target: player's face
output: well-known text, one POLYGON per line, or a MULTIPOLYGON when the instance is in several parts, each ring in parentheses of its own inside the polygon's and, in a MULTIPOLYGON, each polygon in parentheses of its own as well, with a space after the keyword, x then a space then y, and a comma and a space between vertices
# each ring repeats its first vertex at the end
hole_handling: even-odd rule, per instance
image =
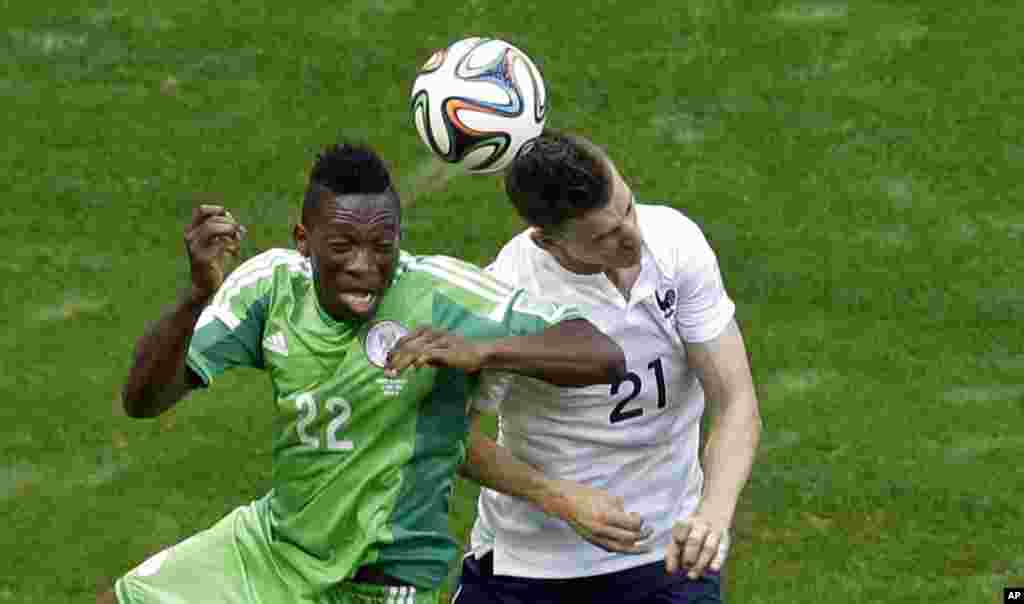
POLYGON ((612 190, 609 202, 605 207, 593 210, 578 218, 569 220, 563 235, 557 238, 563 253, 576 264, 588 266, 600 271, 628 268, 636 265, 640 262, 642 251, 642 237, 637 223, 633 193, 613 165, 609 167, 612 177, 612 190))
POLYGON ((310 258, 320 304, 329 315, 340 320, 364 320, 372 318, 382 296, 392 281, 399 253, 399 214, 396 201, 390 194, 356 194, 324 199, 310 220, 311 224, 297 226, 295 235, 300 249, 310 258))

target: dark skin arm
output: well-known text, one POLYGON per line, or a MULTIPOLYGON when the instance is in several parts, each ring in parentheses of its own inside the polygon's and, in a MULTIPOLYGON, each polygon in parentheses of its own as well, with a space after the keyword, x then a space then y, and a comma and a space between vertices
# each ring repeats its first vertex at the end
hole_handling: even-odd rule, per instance
POLYGON ((396 374, 410 367, 440 366, 456 368, 472 373, 483 369, 502 370, 540 379, 559 386, 574 387, 616 382, 625 372, 625 358, 620 346, 587 321, 580 318, 558 323, 537 334, 525 336, 513 336, 486 341, 466 339, 460 336, 430 327, 421 327, 399 340, 389 356, 389 373, 396 374))
POLYGON ((192 279, 191 287, 137 342, 132 366, 122 392, 122 402, 126 414, 132 417, 155 417, 170 408, 191 389, 199 385, 198 377, 186 368, 185 360, 190 340, 200 314, 223 282, 228 261, 237 256, 244 229, 222 206, 204 205, 194 209, 192 220, 184 232, 192 279))
POLYGON ((198 378, 186 367, 185 357, 195 324, 205 304, 191 299, 189 295, 184 296, 141 336, 136 344, 134 361, 122 392, 123 407, 128 416, 139 418, 154 417, 166 411, 186 395, 189 390, 198 386, 198 378))

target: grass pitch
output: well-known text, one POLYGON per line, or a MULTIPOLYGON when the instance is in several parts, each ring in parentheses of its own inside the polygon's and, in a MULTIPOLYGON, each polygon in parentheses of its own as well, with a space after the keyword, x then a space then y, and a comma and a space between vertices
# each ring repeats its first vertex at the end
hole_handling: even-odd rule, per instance
MULTIPOLYGON (((1004 586, 1024 584, 1024 433, 1024 284, 1024 189, 1017 170, 1024 159, 1024 91, 1020 69, 1024 8, 1012 1, 786 2, 773 0, 609 1, 588 8, 478 0, 451 6, 413 1, 180 3, 166 0, 126 3, 0 1, 0 127, 8 141, 0 150, 0 277, 4 279, 0 384, 0 603, 84 602, 142 558, 207 526, 268 488, 271 403, 264 379, 241 372, 155 421, 129 420, 114 413, 134 340, 187 280, 180 231, 194 202, 220 199, 250 228, 246 254, 286 244, 314 149, 343 133, 368 139, 391 161, 408 200, 404 247, 486 262, 520 227, 493 177, 428 178, 431 162, 409 119, 406 97, 418 66, 434 48, 472 33, 504 37, 532 55, 548 81, 552 126, 580 130, 607 147, 641 200, 671 202, 702 224, 716 249, 747 336, 766 425, 760 454, 737 516, 725 591, 732 602, 996 602, 1004 586)), ((472 521, 474 488, 460 483, 452 525, 462 535, 472 521)))

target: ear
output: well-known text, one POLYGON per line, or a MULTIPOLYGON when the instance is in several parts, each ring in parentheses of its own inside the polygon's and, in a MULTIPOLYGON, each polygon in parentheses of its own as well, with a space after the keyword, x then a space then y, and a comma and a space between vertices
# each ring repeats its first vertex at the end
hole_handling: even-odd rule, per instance
POLYGON ((293 239, 294 239, 297 251, 303 256, 308 258, 310 255, 308 241, 308 234, 305 227, 301 223, 297 223, 293 228, 293 239))

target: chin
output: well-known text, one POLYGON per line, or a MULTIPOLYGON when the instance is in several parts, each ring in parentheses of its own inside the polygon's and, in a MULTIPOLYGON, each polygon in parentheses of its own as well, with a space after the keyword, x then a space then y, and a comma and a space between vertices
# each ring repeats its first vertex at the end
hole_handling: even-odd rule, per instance
POLYGON ((377 310, 376 306, 366 311, 356 311, 351 308, 346 306, 345 309, 345 314, 350 320, 361 321, 370 321, 375 315, 377 310))
POLYGON ((641 255, 637 254, 638 255, 627 257, 623 257, 617 260, 617 261, 613 266, 618 269, 624 269, 628 268, 633 267, 640 263, 641 259, 641 255))

